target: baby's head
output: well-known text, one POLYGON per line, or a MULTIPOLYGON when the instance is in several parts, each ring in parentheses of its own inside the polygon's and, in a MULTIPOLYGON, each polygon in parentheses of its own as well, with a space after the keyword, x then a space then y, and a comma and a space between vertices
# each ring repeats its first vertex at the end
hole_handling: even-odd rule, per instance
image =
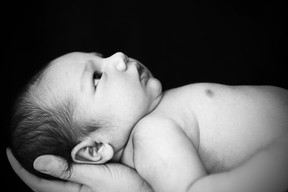
POLYGON ((162 95, 160 82, 152 76, 148 69, 134 59, 126 57, 123 53, 117 53, 107 58, 103 58, 96 54, 76 52, 67 54, 54 60, 34 77, 23 92, 19 97, 15 105, 14 117, 12 121, 12 147, 15 155, 24 168, 33 173, 39 176, 46 177, 33 169, 33 162, 38 156, 46 154, 52 154, 62 157, 67 161, 68 165, 67 169, 71 168, 72 162, 80 163, 101 164, 113 159, 120 154, 126 143, 133 127, 140 119, 152 111, 159 103, 162 95))

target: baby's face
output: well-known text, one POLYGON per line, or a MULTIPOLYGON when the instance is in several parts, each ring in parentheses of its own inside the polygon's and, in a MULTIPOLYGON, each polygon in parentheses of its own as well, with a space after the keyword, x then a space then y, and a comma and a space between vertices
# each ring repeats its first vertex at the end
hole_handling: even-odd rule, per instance
POLYGON ((161 99, 162 93, 161 83, 156 79, 152 75, 148 69, 137 61, 127 57, 121 53, 117 53, 107 58, 103 58, 95 54, 87 53, 81 53, 77 52, 68 54, 60 57, 53 61, 51 67, 42 81, 50 87, 52 97, 61 98, 71 97, 76 101, 75 118, 80 121, 89 121, 94 120, 100 123, 101 128, 96 131, 99 136, 99 140, 104 140, 110 143, 115 147, 123 147, 127 140, 131 130, 137 121, 150 112, 157 106, 161 99), (101 126, 101 121, 104 124, 101 126))

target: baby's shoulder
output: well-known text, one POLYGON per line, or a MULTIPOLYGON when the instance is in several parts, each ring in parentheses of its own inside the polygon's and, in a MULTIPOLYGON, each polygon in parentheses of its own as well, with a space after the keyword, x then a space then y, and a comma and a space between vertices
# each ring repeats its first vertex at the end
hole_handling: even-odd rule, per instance
POLYGON ((179 128, 177 124, 168 118, 161 117, 152 115, 149 115, 139 121, 134 128, 131 135, 133 140, 134 144, 141 144, 145 143, 146 144, 155 141, 157 142, 159 137, 165 138, 172 139, 175 134, 182 134, 182 132, 180 128, 179 128))
MULTIPOLYGON (((137 171, 154 189, 161 188, 161 191, 167 191, 171 184, 175 187, 179 185, 184 186, 192 181, 204 172, 203 168, 195 148, 186 135, 171 119, 157 116, 152 116, 142 120, 137 127, 134 134, 133 147, 134 154, 133 155, 134 164, 137 171), (162 179, 168 175, 168 177, 164 180, 162 179)), ((173 191, 180 191, 178 188, 173 191)))

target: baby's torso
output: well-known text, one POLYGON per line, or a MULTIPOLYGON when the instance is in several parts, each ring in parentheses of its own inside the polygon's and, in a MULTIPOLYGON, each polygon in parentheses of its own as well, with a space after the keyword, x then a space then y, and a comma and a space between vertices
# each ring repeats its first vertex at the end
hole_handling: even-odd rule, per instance
MULTIPOLYGON (((198 152, 199 157, 207 171, 211 173, 232 169, 247 159, 258 150, 272 142, 276 137, 280 136, 283 132, 288 130, 288 92, 282 89, 271 87, 257 87, 239 86, 235 87, 213 84, 202 83, 189 85, 166 92, 158 108, 149 115, 164 117, 176 122, 183 130, 198 152)), ((133 167, 133 157, 130 157, 124 153, 123 163, 133 167)), ((133 144, 130 139, 125 150, 127 154, 132 153, 133 144)))

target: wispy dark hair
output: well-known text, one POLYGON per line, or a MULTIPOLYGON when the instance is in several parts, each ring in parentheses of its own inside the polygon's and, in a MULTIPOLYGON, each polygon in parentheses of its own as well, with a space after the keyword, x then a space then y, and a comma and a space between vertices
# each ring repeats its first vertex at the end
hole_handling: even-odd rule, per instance
POLYGON ((67 171, 71 170, 73 161, 71 155, 71 150, 85 137, 97 128, 90 124, 76 122, 73 116, 75 107, 75 103, 71 97, 57 99, 53 102, 48 104, 46 100, 41 97, 48 93, 40 89, 39 91, 37 86, 46 70, 46 68, 35 75, 22 92, 15 103, 14 108, 13 116, 11 124, 11 136, 12 150, 16 158, 26 170, 38 176, 48 179, 58 179, 51 176, 36 171, 33 167, 34 160, 41 155, 50 154, 62 157, 67 161, 67 171), (37 94, 34 93, 38 90, 37 94))

